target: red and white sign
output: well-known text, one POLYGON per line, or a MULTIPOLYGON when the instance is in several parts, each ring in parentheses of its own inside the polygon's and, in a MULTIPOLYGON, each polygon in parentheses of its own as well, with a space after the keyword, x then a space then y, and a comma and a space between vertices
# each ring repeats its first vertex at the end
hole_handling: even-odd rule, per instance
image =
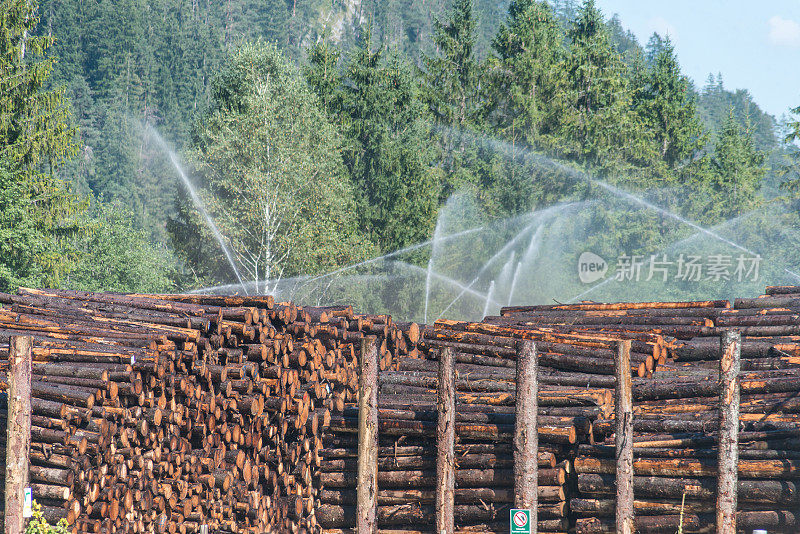
POLYGON ((513 520, 516 526, 520 527, 524 527, 528 522, 528 515, 521 511, 517 511, 513 516, 513 520))

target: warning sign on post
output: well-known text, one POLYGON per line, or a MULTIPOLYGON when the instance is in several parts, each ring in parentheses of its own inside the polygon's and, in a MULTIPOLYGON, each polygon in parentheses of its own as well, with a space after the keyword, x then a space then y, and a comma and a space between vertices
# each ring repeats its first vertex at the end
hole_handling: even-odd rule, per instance
POLYGON ((531 534, 530 509, 511 509, 510 514, 510 533, 515 534, 531 534))

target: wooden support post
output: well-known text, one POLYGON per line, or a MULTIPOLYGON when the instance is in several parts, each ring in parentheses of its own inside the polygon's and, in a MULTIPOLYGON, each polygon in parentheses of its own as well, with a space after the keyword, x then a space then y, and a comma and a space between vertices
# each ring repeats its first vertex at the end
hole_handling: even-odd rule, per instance
POLYGON ((616 430, 615 434, 616 468, 616 532, 620 534, 634 534, 633 456, 633 419, 632 396, 632 375, 630 361, 631 340, 625 340, 618 343, 615 365, 616 386, 615 391, 615 414, 616 430))
POLYGON ((439 358, 437 400, 438 423, 437 428, 437 472, 436 495, 436 534, 453 534, 454 530, 455 465, 454 458, 455 432, 455 399, 456 395, 455 380, 455 357, 454 350, 449 346, 440 351, 439 358))
POLYGON ((377 534, 377 509, 378 443, 378 403, 377 399, 378 377, 378 350, 376 338, 368 335, 361 342, 361 358, 358 425, 357 500, 357 534, 377 534))
POLYGON ((738 458, 740 390, 740 363, 741 339, 738 331, 725 331, 721 338, 721 349, 719 370, 720 392, 717 499, 716 516, 718 534, 735 534, 737 530, 736 519, 738 476, 738 458))
POLYGON ((19 534, 25 531, 23 516, 24 490, 28 485, 28 477, 31 423, 31 382, 32 364, 31 360, 32 336, 15 336, 10 338, 9 353, 6 462, 5 483, 5 534, 19 534))
POLYGON ((514 452, 514 464, 515 508, 530 510, 531 533, 537 533, 538 487, 538 358, 535 343, 530 340, 519 340, 516 349, 516 385, 515 428, 513 448, 514 452))

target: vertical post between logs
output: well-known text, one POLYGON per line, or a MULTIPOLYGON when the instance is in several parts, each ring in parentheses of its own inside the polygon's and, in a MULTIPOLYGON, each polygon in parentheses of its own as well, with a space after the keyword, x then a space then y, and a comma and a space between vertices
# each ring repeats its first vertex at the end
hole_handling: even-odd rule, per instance
POLYGON ((378 369, 377 344, 375 336, 368 336, 362 339, 359 390, 358 434, 357 493, 357 534, 377 534, 377 511, 378 439, 378 405, 377 401, 378 369))
POLYGON ((31 360, 32 336, 14 336, 9 339, 8 399, 5 486, 5 534, 19 534, 25 530, 23 517, 24 491, 28 484, 28 475, 31 423, 31 382, 32 364, 31 360))
POLYGON ((633 534, 634 530, 633 456, 633 420, 632 397, 632 376, 630 360, 631 340, 618 341, 615 363, 616 386, 615 391, 615 421, 616 425, 615 440, 616 468, 616 532, 622 534, 633 534))
POLYGON ((513 447, 514 455, 514 465, 515 509, 530 509, 530 524, 532 533, 537 533, 538 511, 538 357, 535 343, 531 340, 518 340, 516 348, 516 381, 515 426, 513 447))
POLYGON ((455 438, 455 359, 454 350, 450 347, 445 347, 439 354, 437 405, 438 420, 437 425, 437 470, 436 493, 436 534, 454 534, 454 502, 455 480, 454 448, 455 438))
POLYGON ((721 339, 719 372, 720 390, 717 498, 716 517, 718 534, 735 534, 737 530, 736 517, 738 482, 738 458, 740 391, 740 382, 739 378, 740 366, 741 339, 738 331, 724 331, 721 339))

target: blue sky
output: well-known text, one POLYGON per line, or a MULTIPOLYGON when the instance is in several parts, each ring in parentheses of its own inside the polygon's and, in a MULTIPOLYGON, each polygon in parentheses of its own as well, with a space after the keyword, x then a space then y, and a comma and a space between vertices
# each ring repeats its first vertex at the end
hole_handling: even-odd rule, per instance
POLYGON ((595 0, 607 19, 617 12, 624 27, 631 29, 643 46, 654 31, 671 36, 684 73, 691 77, 700 88, 704 85, 708 74, 721 72, 726 89, 747 88, 761 108, 779 118, 791 108, 800 106, 800 0, 769 0, 757 2, 738 0, 595 0))

